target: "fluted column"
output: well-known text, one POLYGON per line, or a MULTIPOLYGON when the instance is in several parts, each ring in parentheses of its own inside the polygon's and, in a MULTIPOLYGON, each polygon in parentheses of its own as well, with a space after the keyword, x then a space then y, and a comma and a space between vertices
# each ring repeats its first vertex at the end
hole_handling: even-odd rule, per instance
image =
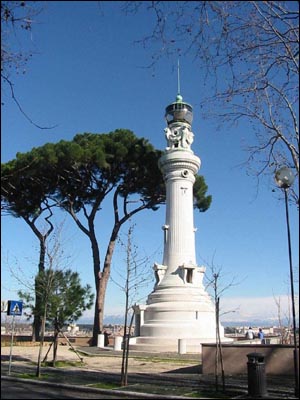
POLYGON ((160 285, 169 284, 173 283, 178 285, 179 277, 175 274, 183 264, 192 265, 196 265, 195 248, 195 233, 193 217, 193 185, 195 181, 195 175, 199 169, 200 165, 200 159, 191 152, 174 150, 169 152, 160 158, 159 165, 165 178, 166 188, 166 221, 164 226, 165 232, 165 237, 163 263, 167 268, 165 275, 160 285))

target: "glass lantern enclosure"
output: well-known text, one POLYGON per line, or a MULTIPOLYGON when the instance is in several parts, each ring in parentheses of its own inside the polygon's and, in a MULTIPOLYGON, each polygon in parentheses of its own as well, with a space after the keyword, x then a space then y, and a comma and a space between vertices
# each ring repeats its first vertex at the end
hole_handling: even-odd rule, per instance
POLYGON ((168 125, 175 122, 184 122, 189 124, 190 125, 192 124, 193 116, 193 110, 192 106, 188 104, 181 101, 177 101, 173 103, 166 107, 166 111, 165 116, 168 125))

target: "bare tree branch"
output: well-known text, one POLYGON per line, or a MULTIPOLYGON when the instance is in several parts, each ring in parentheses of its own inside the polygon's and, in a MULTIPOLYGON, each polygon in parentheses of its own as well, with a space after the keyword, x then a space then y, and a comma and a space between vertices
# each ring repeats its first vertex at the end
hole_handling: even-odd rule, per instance
POLYGON ((36 127, 43 130, 52 129, 56 128, 59 125, 56 125, 48 127, 41 126, 35 123, 25 112, 19 102, 15 96, 15 95, 12 82, 5 76, 2 73, 1 75, 2 79, 4 79, 8 84, 10 88, 11 94, 11 96, 13 100, 16 104, 19 110, 30 123, 36 127))
POLYGON ((193 58, 203 78, 200 107, 204 118, 211 118, 223 128, 225 122, 235 126, 242 122, 247 122, 248 144, 244 149, 251 154, 243 164, 252 175, 274 175, 274 170, 284 164, 294 169, 296 178, 294 193, 295 204, 299 204, 299 196, 296 182, 299 178, 299 133, 298 120, 299 98, 299 10, 297 2, 266 1, 253 1, 247 2, 239 1, 163 2, 159 1, 145 2, 125 2, 123 9, 128 13, 138 14, 142 9, 147 11, 151 16, 148 33, 137 41, 148 51, 152 53, 150 67, 154 70, 159 58, 182 55, 193 58))

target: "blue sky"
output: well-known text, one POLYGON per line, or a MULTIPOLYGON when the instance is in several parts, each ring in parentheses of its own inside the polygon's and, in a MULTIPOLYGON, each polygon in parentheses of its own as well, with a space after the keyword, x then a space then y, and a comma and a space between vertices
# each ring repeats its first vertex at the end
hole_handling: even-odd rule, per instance
MULTIPOLYGON (((125 16, 120 11, 119 2, 108 2, 100 9, 97 2, 79 1, 61 2, 43 2, 44 10, 37 17, 30 38, 18 37, 22 46, 34 52, 24 74, 13 76, 15 93, 25 112, 39 125, 57 127, 43 131, 29 123, 19 111, 11 98, 7 87, 2 87, 2 142, 1 151, 2 163, 13 159, 17 152, 25 152, 49 142, 56 142, 62 139, 71 140, 75 134, 85 132, 102 133, 121 128, 131 129, 137 136, 145 137, 158 149, 166 148, 164 112, 167 105, 174 101, 177 93, 177 58, 162 58, 153 69, 147 68, 151 61, 151 52, 133 42, 148 34, 153 21, 151 14, 125 16)), ((205 90, 205 78, 191 58, 181 56, 181 93, 184 99, 194 107, 193 131, 195 135, 192 149, 202 160, 200 172, 204 176, 213 200, 210 209, 205 213, 195 213, 197 264, 213 264, 222 267, 225 285, 234 276, 239 284, 224 292, 224 310, 238 307, 239 311, 232 315, 226 314, 226 319, 276 318, 276 310, 273 294, 285 298, 289 290, 289 267, 284 203, 278 200, 280 192, 271 192, 275 185, 271 178, 264 179, 259 183, 240 166, 248 157, 243 147, 252 134, 243 122, 234 129, 223 126, 217 131, 217 122, 204 120, 200 115, 200 103, 205 90)), ((11 271, 23 274, 29 280, 35 273, 38 260, 38 244, 29 227, 22 221, 7 216, 2 218, 2 300, 16 299, 16 291, 19 286, 11 271)), ((135 218, 135 242, 142 253, 150 256, 149 269, 156 262, 162 262, 162 229, 165 210, 163 206, 158 212, 144 212, 135 218)), ((83 283, 90 283, 94 288, 90 245, 83 233, 77 229, 70 218, 66 218, 63 233, 66 249, 72 260, 72 267, 80 273, 83 283)), ((111 212, 110 203, 96 219, 102 258, 107 244, 111 212)), ((295 207, 290 207, 290 216, 293 262, 298 275, 299 255, 298 244, 299 240, 298 213, 295 207)), ((114 284, 110 283, 106 301, 106 314, 122 313, 124 300, 123 295, 114 284)), ((113 261, 113 275, 125 256, 118 248, 113 261)), ((151 292, 154 283, 149 283, 145 296, 151 292)), ((62 214, 56 214, 57 224, 63 218, 62 214)))

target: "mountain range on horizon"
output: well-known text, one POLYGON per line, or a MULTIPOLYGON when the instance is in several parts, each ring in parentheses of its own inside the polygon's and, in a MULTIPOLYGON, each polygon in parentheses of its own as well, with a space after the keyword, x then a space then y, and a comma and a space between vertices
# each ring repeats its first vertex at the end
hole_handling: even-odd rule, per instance
MULTIPOLYGON (((220 320, 223 327, 244 326, 252 326, 267 327, 278 326, 278 321, 273 318, 266 318, 264 319, 255 318, 251 319, 229 320, 224 321, 220 320)), ((104 324, 107 325, 111 324, 112 325, 124 325, 124 315, 106 315, 104 318, 104 324)), ((76 323, 79 325, 92 324, 93 322, 92 320, 87 318, 88 319, 81 319, 76 323)))

